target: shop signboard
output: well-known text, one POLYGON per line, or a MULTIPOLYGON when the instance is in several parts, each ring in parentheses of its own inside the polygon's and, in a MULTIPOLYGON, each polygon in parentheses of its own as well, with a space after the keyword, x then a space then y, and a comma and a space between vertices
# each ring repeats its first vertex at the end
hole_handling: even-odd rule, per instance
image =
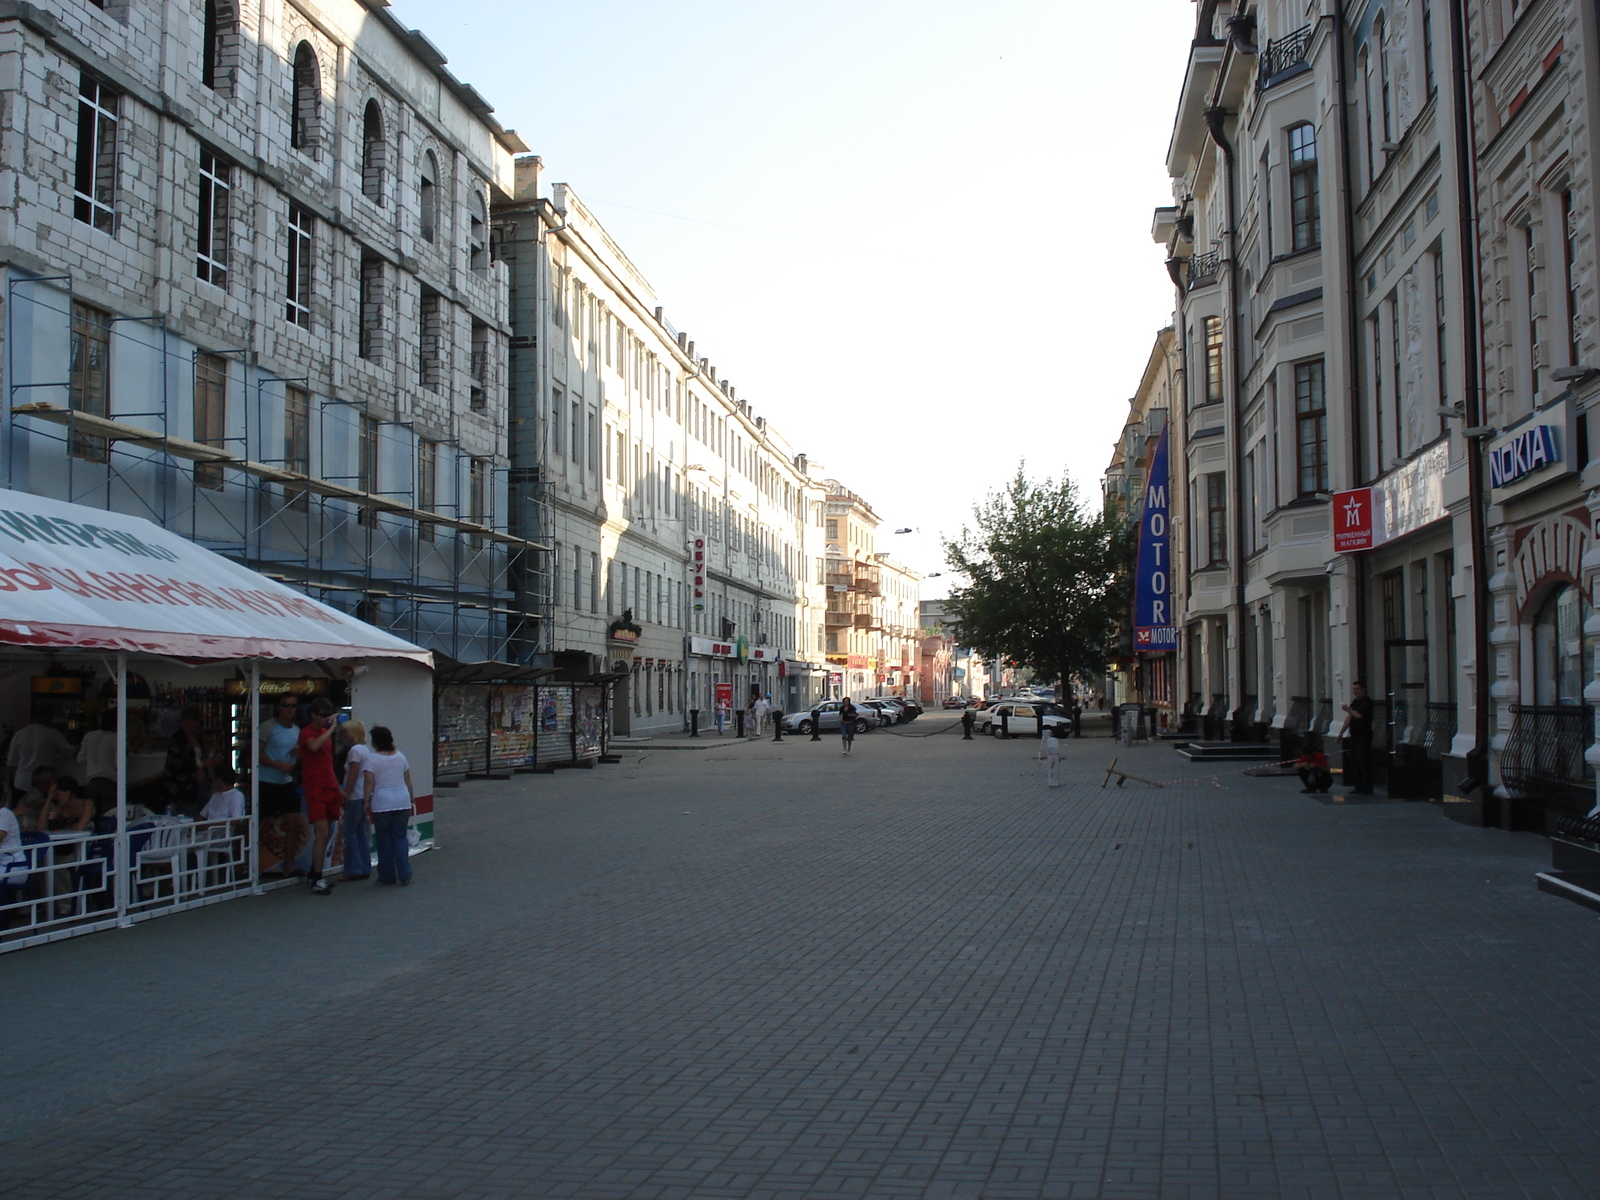
POLYGON ((1334 549, 1338 554, 1370 549, 1374 546, 1371 488, 1358 488, 1333 494, 1331 505, 1334 521, 1334 549))
POLYGON ((1545 407, 1511 428, 1488 448, 1489 479, 1494 501, 1501 502, 1569 475, 1576 469, 1571 449, 1575 444, 1576 411, 1570 401, 1562 401, 1545 407))
POLYGON ((694 538, 691 545, 693 611, 700 612, 705 610, 705 538, 694 538))
POLYGON ((1152 456, 1140 521, 1135 584, 1134 647, 1141 651, 1155 652, 1175 649, 1177 645, 1176 627, 1171 609, 1170 586, 1169 533, 1168 428, 1164 427, 1152 456))
POLYGON ((718 707, 731 707, 733 703, 733 685, 731 681, 720 681, 715 684, 715 702, 718 707))
POLYGON ((1345 553, 1371 549, 1408 535, 1448 516, 1444 498, 1445 477, 1450 465, 1449 443, 1441 440, 1370 487, 1335 493, 1332 498, 1335 552, 1345 553))

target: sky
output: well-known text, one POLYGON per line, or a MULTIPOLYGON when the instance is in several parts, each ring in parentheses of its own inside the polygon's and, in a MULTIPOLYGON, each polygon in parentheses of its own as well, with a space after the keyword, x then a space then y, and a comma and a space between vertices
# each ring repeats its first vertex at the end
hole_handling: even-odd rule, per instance
MULTIPOLYGON (((394 0, 392 14, 439 46, 456 77, 474 86, 544 162, 546 185, 570 183, 652 284, 667 315, 790 443, 870 502, 884 521, 878 547, 925 574, 944 570, 940 540, 971 524, 972 506, 1024 465, 1034 478, 1069 473, 1097 507, 1100 480, 1156 332, 1170 321, 1174 294, 1149 230, 1153 207, 1172 202, 1164 161, 1194 18, 1192 0, 982 0, 813 0, 798 6, 762 0, 601 0, 553 6, 524 0, 394 0)), ((924 596, 942 595, 947 578, 925 583, 924 596)))

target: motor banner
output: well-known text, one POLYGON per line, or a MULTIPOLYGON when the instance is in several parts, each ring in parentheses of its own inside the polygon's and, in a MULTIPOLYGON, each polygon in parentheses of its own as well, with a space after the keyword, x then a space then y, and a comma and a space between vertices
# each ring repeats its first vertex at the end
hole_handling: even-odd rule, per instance
POLYGON ((1163 427, 1151 460, 1140 519, 1135 585, 1134 647, 1141 651, 1161 651, 1175 648, 1177 640, 1170 595, 1168 429, 1163 427))

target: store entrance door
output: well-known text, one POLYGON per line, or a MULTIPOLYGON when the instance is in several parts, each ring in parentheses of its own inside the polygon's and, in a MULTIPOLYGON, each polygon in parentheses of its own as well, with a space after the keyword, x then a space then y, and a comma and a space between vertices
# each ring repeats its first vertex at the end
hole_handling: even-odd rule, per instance
POLYGON ((621 675, 617 679, 612 689, 613 704, 612 719, 612 729, 615 734, 628 737, 631 731, 631 700, 630 689, 632 681, 630 675, 621 675))
POLYGON ((1418 639, 1389 639, 1384 642, 1386 721, 1386 749, 1389 762, 1387 791, 1390 798, 1425 798, 1432 794, 1431 772, 1424 745, 1427 715, 1428 654, 1426 641, 1418 639))

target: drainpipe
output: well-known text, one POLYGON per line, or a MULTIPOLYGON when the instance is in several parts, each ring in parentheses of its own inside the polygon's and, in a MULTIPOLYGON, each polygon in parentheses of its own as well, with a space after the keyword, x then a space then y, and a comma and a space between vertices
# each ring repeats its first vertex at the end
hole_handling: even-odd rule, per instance
MULTIPOLYGON (((1481 262, 1478 252, 1475 194, 1474 149, 1470 118, 1470 81, 1468 76, 1466 14, 1462 0, 1449 0, 1448 9, 1452 61, 1449 73, 1455 138, 1458 215, 1462 276, 1464 367, 1465 380, 1464 427, 1481 427, 1486 419, 1483 411, 1479 301, 1481 262)), ((1468 775, 1461 785, 1464 792, 1489 785, 1488 765, 1491 670, 1488 616, 1484 603, 1489 577, 1482 439, 1466 436, 1474 641, 1474 745, 1468 756, 1468 775)))
MULTIPOLYGON (((1210 137, 1221 151, 1224 165, 1228 252, 1228 307, 1226 316, 1230 333, 1229 346, 1231 361, 1232 408, 1231 415, 1233 489, 1242 501, 1243 455, 1241 334, 1239 329, 1238 292, 1236 173, 1233 147, 1222 130, 1229 113, 1217 105, 1204 110, 1203 117, 1210 137)), ((1237 656, 1240 688, 1240 712, 1245 694, 1248 657, 1244 627, 1246 611, 1245 529, 1246 525, 1243 502, 1235 502, 1234 560, 1237 656)))
MULTIPOLYGON (((1347 350, 1347 399, 1350 435, 1350 487, 1361 486, 1365 479, 1362 465, 1364 428, 1361 391, 1362 363, 1358 322, 1359 284, 1355 243, 1352 144, 1349 117, 1349 80, 1345 30, 1345 5, 1343 0, 1335 0, 1332 18, 1335 66, 1335 91, 1339 99, 1340 199, 1343 227, 1345 290, 1344 339, 1347 350)), ((1364 555, 1351 555, 1352 595, 1355 653, 1355 677, 1365 679, 1368 665, 1366 585, 1367 563, 1364 555)))

